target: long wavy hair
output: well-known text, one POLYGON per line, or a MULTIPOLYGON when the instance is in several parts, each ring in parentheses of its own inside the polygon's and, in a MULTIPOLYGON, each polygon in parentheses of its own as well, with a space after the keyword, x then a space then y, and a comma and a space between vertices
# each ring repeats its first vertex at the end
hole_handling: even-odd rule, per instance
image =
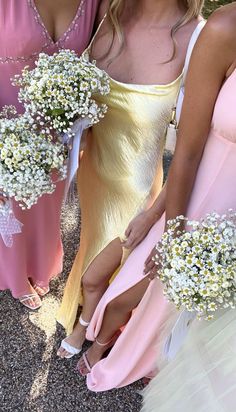
MULTIPOLYGON (((115 36, 116 34, 118 38, 120 43, 120 48, 117 55, 115 57, 117 57, 121 52, 125 42, 125 39, 122 27, 120 22, 123 11, 124 11, 125 3, 127 4, 127 0, 110 0, 110 3, 107 14, 112 31, 112 40, 109 49, 105 55, 108 55, 112 47, 115 36)), ((194 18, 197 18, 201 13, 205 0, 178 0, 181 5, 186 9, 186 13, 181 17, 171 29, 171 37, 173 41, 173 53, 170 61, 174 58, 176 51, 176 46, 175 35, 178 30, 194 18)), ((114 60, 113 56, 112 60, 114 60)))

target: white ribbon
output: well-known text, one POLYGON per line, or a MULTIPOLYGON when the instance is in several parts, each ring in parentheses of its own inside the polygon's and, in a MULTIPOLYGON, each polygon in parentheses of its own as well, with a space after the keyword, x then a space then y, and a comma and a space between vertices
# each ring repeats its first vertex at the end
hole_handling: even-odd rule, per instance
POLYGON ((12 247, 13 243, 13 235, 16 234, 21 233, 23 224, 16 219, 13 211, 11 201, 8 200, 3 203, 0 204, 0 236, 1 236, 6 247, 12 247))
POLYGON ((165 343, 164 350, 164 354, 165 358, 169 361, 173 359, 183 344, 187 335, 189 329, 193 320, 194 320, 196 316, 196 312, 190 312, 186 310, 184 310, 180 315, 177 320, 170 334, 165 343))
POLYGON ((70 140, 66 134, 63 137, 63 142, 66 143, 70 142, 69 145, 70 146, 71 144, 71 148, 69 147, 70 152, 69 151, 68 167, 66 185, 65 193, 67 194, 68 191, 71 183, 76 173, 79 166, 79 156, 81 140, 82 135, 85 129, 89 128, 91 124, 91 120, 88 118, 84 118, 82 119, 77 119, 74 123, 72 127, 72 131, 74 135, 71 139, 71 143, 70 140))

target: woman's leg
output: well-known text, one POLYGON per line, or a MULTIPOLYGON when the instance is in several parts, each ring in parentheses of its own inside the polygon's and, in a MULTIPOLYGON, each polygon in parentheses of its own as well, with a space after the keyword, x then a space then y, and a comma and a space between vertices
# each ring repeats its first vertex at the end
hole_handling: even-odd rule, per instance
MULTIPOLYGON (((81 315, 83 321, 88 323, 91 319, 99 301, 109 285, 109 280, 120 264, 122 256, 122 251, 121 244, 119 239, 115 239, 95 258, 83 276, 82 281, 84 303, 81 315)), ((86 328, 78 321, 71 335, 66 338, 66 342, 78 349, 82 347, 85 339, 86 328)), ((58 356, 63 358, 68 355, 67 351, 61 347, 58 351, 58 356)))
MULTIPOLYGON (((101 329, 98 335, 96 340, 86 353, 86 357, 88 362, 92 367, 99 361, 106 350, 111 346, 111 342, 120 328, 128 322, 133 311, 141 301, 148 287, 150 281, 146 276, 144 279, 134 286, 110 302, 107 306, 105 312, 101 329)), ((82 374, 85 374, 89 372, 87 369, 83 357, 79 362, 78 367, 82 374)))

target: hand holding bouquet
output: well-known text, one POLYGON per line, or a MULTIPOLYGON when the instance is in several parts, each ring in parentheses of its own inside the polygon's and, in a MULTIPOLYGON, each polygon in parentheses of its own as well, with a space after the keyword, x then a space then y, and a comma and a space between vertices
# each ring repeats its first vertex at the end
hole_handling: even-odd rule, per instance
MULTIPOLYGON (((39 197, 43 195, 52 193, 55 189, 55 183, 52 178, 52 172, 56 171, 57 180, 65 179, 66 175, 66 171, 65 162, 66 154, 64 145, 58 142, 54 142, 51 136, 37 133, 31 130, 31 124, 25 116, 21 116, 10 119, 6 118, 0 118, 0 186, 2 194, 6 199, 13 198, 17 201, 22 209, 30 208, 33 204, 37 203, 39 197)), ((21 231, 21 224, 15 219, 10 200, 0 203, 0 233, 7 247, 12 245, 12 235, 21 231)))
POLYGON ((42 127, 42 132, 49 133, 53 130, 62 133, 73 134, 72 127, 76 119, 88 118, 90 125, 99 121, 104 115, 107 109, 106 105, 98 105, 94 99, 95 94, 100 94, 104 95, 109 93, 109 80, 107 74, 96 67, 95 62, 89 62, 85 55, 78 57, 74 51, 68 50, 63 50, 50 56, 43 53, 40 54, 35 69, 31 70, 27 67, 24 68, 21 76, 15 76, 14 85, 20 86, 19 97, 19 101, 23 103, 27 114, 33 117, 42 127))
POLYGON ((90 62, 85 55, 78 57, 74 51, 68 50, 63 50, 50 56, 43 53, 40 54, 35 69, 31 70, 27 67, 23 70, 21 76, 15 76, 14 85, 20 86, 19 97, 19 101, 24 104, 26 115, 32 117, 35 127, 40 127, 42 134, 49 134, 52 132, 56 132, 58 136, 62 137, 63 142, 71 149, 69 164, 68 181, 70 182, 78 167, 79 150, 81 137, 84 130, 97 122, 103 117, 107 110, 107 106, 103 104, 99 105, 95 100, 95 96, 99 94, 104 95, 109 93, 109 78, 105 72, 97 68, 95 62, 90 62))
POLYGON ((174 303, 178 309, 183 309, 166 341, 164 348, 165 357, 169 360, 174 358, 185 339, 190 326, 195 317, 209 320, 213 318, 215 311, 221 308, 235 308, 236 295, 236 214, 231 210, 226 214, 220 216, 216 213, 209 214, 200 221, 190 221, 182 216, 168 222, 168 228, 157 246, 158 252, 154 259, 158 267, 157 274, 164 285, 164 293, 169 301, 174 303), (183 228, 184 224, 187 229, 192 231, 178 230, 183 228))
POLYGON ((182 307, 190 312, 196 312, 198 318, 212 319, 215 311, 221 308, 235 308, 236 298, 236 213, 230 211, 226 214, 221 216, 215 213, 209 214, 199 222, 197 221, 190 221, 181 216, 176 219, 169 222, 168 230, 163 236, 158 246, 157 264, 160 263, 159 259, 161 258, 161 267, 158 271, 158 275, 164 286, 164 293, 168 299, 175 304, 177 308, 182 307), (192 228, 192 231, 178 231, 178 228, 184 220, 188 229, 192 228))
POLYGON ((23 209, 30 208, 33 204, 37 203, 38 198, 44 194, 51 193, 55 190, 55 184, 52 180, 52 172, 57 170, 58 180, 65 179, 66 174, 65 161, 66 155, 64 146, 61 143, 53 141, 51 136, 46 137, 43 134, 32 132, 30 123, 26 117, 21 116, 11 119, 0 119, 0 187, 4 196, 15 199, 23 209))

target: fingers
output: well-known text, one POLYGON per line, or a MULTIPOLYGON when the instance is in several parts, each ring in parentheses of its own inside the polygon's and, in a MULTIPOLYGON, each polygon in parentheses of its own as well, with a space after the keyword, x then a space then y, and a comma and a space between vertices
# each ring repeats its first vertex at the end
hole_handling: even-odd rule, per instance
POLYGON ((156 278, 157 276, 157 271, 155 267, 154 269, 156 270, 152 270, 148 275, 148 277, 150 281, 156 278))
POLYGON ((126 239, 127 238, 129 237, 132 230, 132 226, 133 225, 129 224, 125 232, 126 239))
POLYGON ((153 263, 153 250, 149 255, 144 264, 146 266, 147 265, 152 261, 153 263))
POLYGON ((4 196, 0 195, 0 205, 4 205, 7 200, 4 196))
POLYGON ((139 242, 140 244, 143 239, 140 237, 136 237, 131 246, 132 249, 136 248, 137 245, 138 247, 139 242))
POLYGON ((128 239, 126 239, 126 241, 122 243, 122 246, 128 249, 130 249, 134 247, 135 238, 134 237, 132 234, 132 233, 130 234, 128 239))
POLYGON ((139 244, 142 239, 139 233, 135 233, 137 232, 131 227, 128 227, 128 228, 125 233, 127 239, 122 242, 122 246, 128 249, 133 249, 139 244))
POLYGON ((125 232, 125 237, 121 242, 122 247, 128 248, 131 241, 131 237, 132 227, 130 223, 125 232))
POLYGON ((156 266, 154 261, 150 260, 145 264, 144 273, 145 275, 151 272, 155 269, 156 271, 156 266))

